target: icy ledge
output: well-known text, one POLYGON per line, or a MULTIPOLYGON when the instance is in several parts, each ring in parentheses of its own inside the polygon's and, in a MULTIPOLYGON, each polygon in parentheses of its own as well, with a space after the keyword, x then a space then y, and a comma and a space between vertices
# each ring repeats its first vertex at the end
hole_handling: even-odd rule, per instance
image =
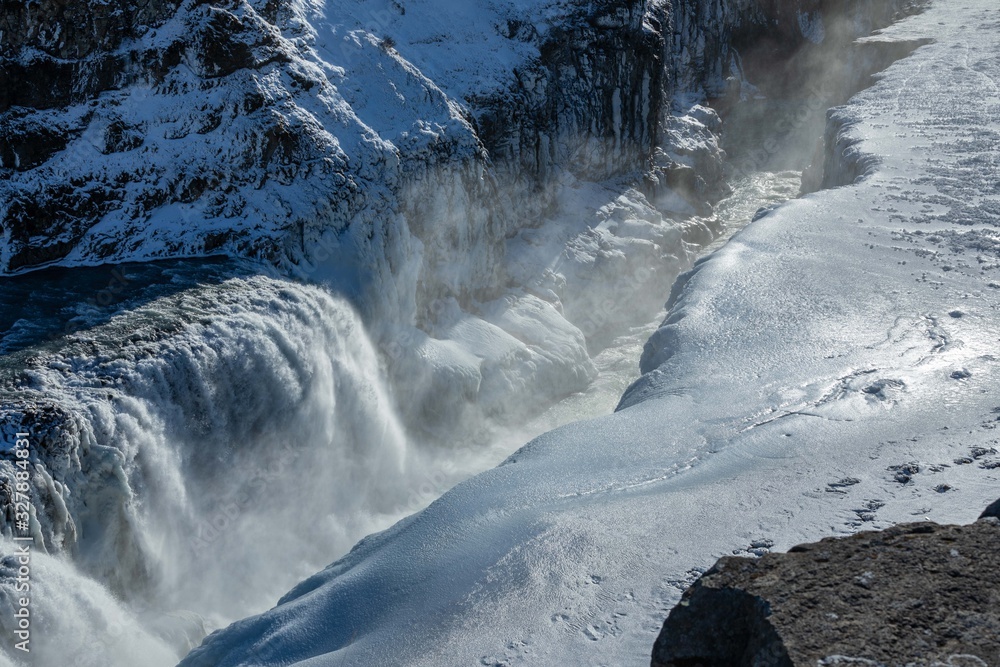
POLYGON ((854 119, 849 131, 882 166, 862 183, 798 199, 761 219, 697 268, 655 342, 671 352, 633 388, 616 415, 566 427, 534 440, 503 465, 462 484, 424 512, 358 545, 352 553, 291 591, 275 609, 216 633, 181 664, 191 666, 294 664, 642 664, 669 609, 701 568, 733 550, 784 548, 825 535, 926 517, 939 521, 969 522, 996 493, 997 362, 1000 171, 994 151, 998 138, 1000 14, 991 0, 943 2, 891 29, 884 38, 932 37, 938 41, 892 67, 843 111, 854 119), (887 468, 913 462, 909 472, 887 468))

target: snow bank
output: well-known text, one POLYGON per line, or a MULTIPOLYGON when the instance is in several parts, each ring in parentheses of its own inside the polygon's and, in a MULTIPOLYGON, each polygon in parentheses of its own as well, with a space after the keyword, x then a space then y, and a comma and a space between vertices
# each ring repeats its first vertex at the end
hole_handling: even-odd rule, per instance
POLYGON ((998 287, 998 135, 1000 15, 989 0, 955 0, 891 28, 877 39, 936 39, 893 67, 836 115, 863 154, 877 156, 879 167, 863 181, 789 203, 762 217, 687 276, 670 315, 645 355, 646 375, 626 394, 616 415, 568 426, 540 437, 498 467, 462 484, 417 516, 359 544, 348 556, 293 589, 275 609, 213 635, 181 664, 188 666, 303 664, 632 664, 646 661, 665 614, 698 572, 722 554, 756 552, 925 516, 938 521, 970 522, 997 493, 998 287))

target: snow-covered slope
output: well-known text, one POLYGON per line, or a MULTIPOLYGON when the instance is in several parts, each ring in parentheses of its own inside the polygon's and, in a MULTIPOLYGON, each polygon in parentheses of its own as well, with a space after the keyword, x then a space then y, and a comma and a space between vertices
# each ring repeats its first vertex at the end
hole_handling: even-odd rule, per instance
POLYGON ((832 116, 838 148, 849 161, 868 155, 869 174, 857 184, 814 194, 781 207, 760 219, 696 268, 679 287, 670 315, 643 355, 646 375, 626 394, 616 415, 562 428, 528 444, 503 465, 462 484, 422 513, 358 545, 351 554, 292 590, 275 609, 217 633, 185 660, 185 666, 383 664, 445 665, 644 664, 666 612, 698 571, 722 554, 788 546, 830 534, 927 516, 938 521, 970 522, 997 493, 998 343, 1000 336, 1000 169, 995 148, 1000 140, 1000 11, 991 0, 954 0, 907 20, 876 39, 936 40, 890 68, 877 83, 832 116))

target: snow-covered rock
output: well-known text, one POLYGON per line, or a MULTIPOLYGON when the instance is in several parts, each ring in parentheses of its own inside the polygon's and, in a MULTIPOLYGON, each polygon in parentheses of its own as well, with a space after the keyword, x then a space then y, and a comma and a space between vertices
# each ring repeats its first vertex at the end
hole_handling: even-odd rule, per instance
MULTIPOLYGON (((47 0, 6 10, 0 50, 5 96, 0 102, 3 243, 0 270, 7 275, 55 263, 73 265, 221 253, 264 258, 297 274, 332 281, 372 312, 406 321, 425 319, 435 298, 497 298, 507 281, 503 266, 505 239, 556 212, 561 170, 587 182, 625 177, 659 195, 683 182, 688 205, 700 206, 716 195, 721 172, 718 145, 698 125, 685 129, 671 119, 692 105, 677 106, 678 95, 718 96, 735 73, 733 42, 777 30, 775 38, 787 36, 785 4, 761 8, 749 0, 603 3, 510 0, 474 8, 447 0, 388 2, 383 0, 152 2, 139 9, 117 2, 64 3, 47 0)), ((813 12, 813 0, 791 3, 813 12)))
MULTIPOLYGON (((684 18, 701 4, 507 1, 473 8, 446 0, 387 2, 381 0, 154 2, 140 10, 102 0, 72 5, 49 0, 10 10, 5 24, 25 27, 0 33, 2 75, 11 83, 0 107, 0 226, 4 230, 0 271, 8 275, 54 264, 66 266, 222 254, 260 258, 295 277, 330 285, 360 308, 380 347, 396 356, 393 371, 410 371, 448 327, 436 319, 453 304, 486 325, 500 300, 513 307, 539 297, 549 305, 528 309, 541 316, 550 306, 565 320, 546 336, 535 335, 518 350, 538 372, 532 383, 553 388, 548 400, 584 388, 592 374, 579 331, 587 327, 599 347, 597 319, 619 319, 590 309, 629 293, 635 284, 606 270, 601 276, 615 298, 552 268, 566 251, 584 268, 608 253, 587 241, 575 249, 560 245, 576 238, 557 228, 580 207, 565 207, 566 189, 599 192, 604 201, 588 198, 594 212, 625 197, 639 226, 619 226, 616 255, 632 266, 651 261, 657 280, 641 287, 653 303, 690 259, 680 224, 655 208, 683 218, 718 195, 722 158, 713 114, 690 102, 674 105, 680 90, 700 100, 729 70, 728 40, 742 4, 715 7, 700 20, 684 18), (547 245, 530 266, 507 256, 511 237, 554 223, 561 242, 547 245), (709 49, 710 73, 680 80, 669 66, 679 45, 693 40, 709 49), (523 294, 521 285, 546 281, 548 275, 567 284, 563 289, 523 294), (58 82, 49 89, 35 83, 43 77, 58 82), (683 123, 672 115, 691 112, 683 123)), ((494 362, 470 347, 461 353, 484 371, 452 365, 422 369, 449 385, 490 369, 494 362)), ((436 382, 412 399, 417 415, 440 396, 436 382)), ((508 401, 472 393, 487 414, 501 414, 508 401)), ((600 225, 605 215, 586 212, 587 224, 600 225)))
POLYGON ((484 146, 501 172, 514 173, 534 190, 545 186, 551 164, 600 180, 623 172, 642 173, 644 160, 657 145, 659 123, 671 110, 662 61, 664 39, 645 22, 642 2, 611 11, 585 3, 502 2, 479 11, 449 2, 328 2, 233 2, 214 4, 153 2, 139 13, 101 1, 71 7, 48 1, 12 11, 6 22, 26 28, 2 34, 4 73, 10 82, 3 108, 4 230, 3 272, 12 273, 56 262, 66 265, 227 252, 298 264, 315 254, 312 244, 327 239, 324 250, 355 244, 341 253, 362 265, 354 272, 403 283, 411 274, 379 276, 380 265, 413 254, 403 230, 412 228, 424 247, 422 282, 471 293, 495 289, 504 237, 514 229, 534 222, 546 199, 499 191, 484 146), (444 251, 455 247, 476 251, 458 276, 436 276, 444 251), (585 62, 570 68, 552 46, 569 49, 585 62), (30 84, 34 76, 59 82, 47 89, 30 84), (633 54, 625 48, 637 39, 644 52, 633 54), (603 51, 612 62, 589 62, 603 51), (623 100, 623 89, 645 97, 623 100))

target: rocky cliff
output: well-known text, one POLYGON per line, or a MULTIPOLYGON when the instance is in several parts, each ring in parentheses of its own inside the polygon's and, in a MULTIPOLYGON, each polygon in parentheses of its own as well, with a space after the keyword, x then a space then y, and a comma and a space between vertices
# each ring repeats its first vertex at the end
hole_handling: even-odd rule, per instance
POLYGON ((371 0, 258 0, 122 2, 44 0, 0 5, 0 275, 43 267, 218 254, 258 257, 301 277, 331 284, 359 304, 397 372, 425 389, 409 399, 410 422, 454 424, 456 412, 439 408, 471 398, 492 414, 515 414, 517 387, 546 386, 545 401, 581 389, 593 375, 586 352, 629 317, 656 312, 670 283, 691 258, 687 241, 709 236, 700 221, 680 223, 704 208, 724 187, 719 117, 698 102, 744 93, 755 63, 787 58, 823 38, 823 26, 846 15, 856 31, 887 21, 902 1, 864 2, 663 0, 539 2, 518 0, 460 11, 441 0, 386 2, 371 0), (454 333, 475 318, 479 329, 506 342, 502 354, 492 356, 454 333), (453 338, 472 354, 454 355, 453 338), (448 363, 431 369, 429 360, 448 356, 448 363))
POLYGON ((820 665, 946 665, 967 667, 1000 664, 1000 591, 994 574, 1000 565, 1000 525, 995 503, 975 525, 943 526, 928 522, 899 525, 881 532, 871 532, 794 547, 786 554, 767 554, 758 559, 724 557, 689 589, 667 620, 653 650, 653 667, 694 666, 710 667, 820 665))
MULTIPOLYGON (((554 213, 560 173, 590 181, 624 178, 654 197, 678 190, 683 200, 653 201, 662 208, 691 213, 718 195, 722 173, 714 120, 697 112, 678 122, 696 100, 720 96, 742 77, 737 49, 754 42, 781 43, 788 53, 818 34, 828 3, 685 0, 628 2, 504 3, 476 12, 455 12, 437 2, 331 2, 320 5, 293 0, 153 1, 139 7, 116 2, 46 0, 32 4, 5 3, 0 16, 0 159, 3 243, 0 272, 11 274, 55 263, 68 265, 223 253, 258 257, 316 278, 315 263, 333 265, 320 277, 382 301, 404 319, 425 320, 434 298, 494 298, 509 280, 504 264, 504 240, 554 213)), ((856 10, 870 23, 883 20, 889 2, 856 10)))

